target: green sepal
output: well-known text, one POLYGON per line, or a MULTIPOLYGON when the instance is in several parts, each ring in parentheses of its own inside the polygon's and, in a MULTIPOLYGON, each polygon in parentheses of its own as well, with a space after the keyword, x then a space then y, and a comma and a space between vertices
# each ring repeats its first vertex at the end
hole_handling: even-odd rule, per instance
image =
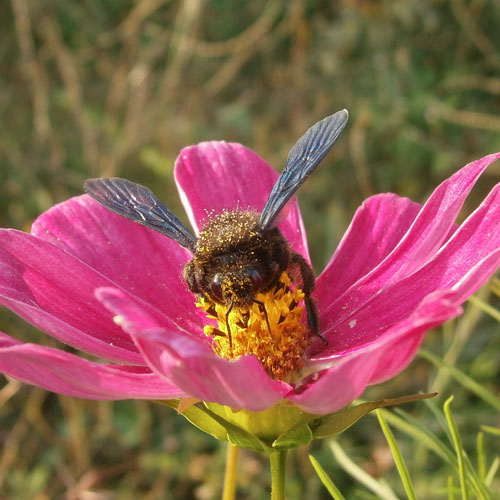
POLYGON ((311 442, 314 437, 308 422, 300 422, 282 434, 273 442, 272 447, 278 450, 285 450, 308 444, 311 442))
POLYGON ((267 445, 257 437, 238 426, 224 419, 206 407, 203 410, 222 426, 226 429, 226 439, 235 446, 248 449, 262 453, 268 453, 271 451, 267 445))
POLYGON ((422 394, 412 395, 395 398, 366 402, 358 405, 345 408, 337 412, 317 418, 309 423, 314 439, 322 439, 336 435, 344 431, 368 413, 378 408, 388 407, 430 398, 435 397, 437 393, 422 394))
MULTIPOLYGON (((188 420, 194 426, 220 440, 228 441, 228 435, 225 426, 216 420, 218 419, 213 418, 205 407, 201 406, 192 405, 179 414, 188 420)), ((174 400, 157 400, 156 402, 167 406, 177 411, 180 402, 179 398, 174 400)))
MULTIPOLYGON (((345 408, 337 412, 326 415, 314 415, 303 411, 291 405, 278 405, 262 412, 251 412, 246 410, 234 411, 227 407, 211 403, 187 406, 180 414, 196 427, 220 440, 228 441, 236 446, 267 454, 283 451, 310 443, 314 439, 322 439, 341 433, 352 425, 358 420, 374 409, 402 404, 434 397, 436 393, 405 396, 391 399, 385 399, 362 403, 358 405, 345 408)), ((181 400, 156 401, 177 411, 181 400)))
MULTIPOLYGON (((262 453, 268 453, 272 451, 265 443, 255 436, 221 417, 203 405, 198 406, 192 405, 187 408, 180 414, 196 427, 219 440, 228 441, 233 445, 262 453)), ((177 411, 179 406, 180 400, 166 400, 156 401, 177 411)))

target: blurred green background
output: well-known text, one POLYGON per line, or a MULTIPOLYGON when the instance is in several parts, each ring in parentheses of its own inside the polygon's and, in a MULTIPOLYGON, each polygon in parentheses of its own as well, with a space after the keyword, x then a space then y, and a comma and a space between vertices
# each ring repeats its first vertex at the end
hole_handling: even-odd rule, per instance
MULTIPOLYGON (((500 3, 494 0, 318 1, 154 0, 121 1, 9 0, 0 3, 0 226, 28 230, 36 216, 56 203, 81 193, 84 178, 117 175, 148 185, 176 214, 183 214, 172 177, 174 159, 182 147, 204 140, 238 141, 252 148, 279 170, 291 145, 312 123, 339 109, 350 110, 349 126, 323 165, 301 189, 299 199, 306 223, 315 270, 319 272, 336 246, 357 206, 369 195, 390 190, 422 202, 438 183, 469 161, 500 149, 500 3)), ((0 393, 0 499, 219 499, 225 447, 194 429, 167 409, 148 402, 95 403, 58 396, 2 379, 0 393)), ((499 394, 499 325, 480 313, 477 305, 470 305, 464 317, 429 335, 425 346, 475 378, 477 382, 499 394)), ((438 387, 444 396, 456 393, 455 406, 466 449, 474 454, 474 439, 481 423, 499 426, 499 414, 444 373, 419 357, 409 369, 391 382, 371 389, 367 397, 388 397, 438 387)), ((312 450, 349 499, 374 498, 336 464, 327 445, 317 442, 309 449, 300 449, 289 461, 289 498, 329 499, 310 465, 306 454, 312 450)), ((338 439, 351 458, 373 476, 384 478, 400 495, 402 490, 376 419, 368 417, 338 439)), ((442 498, 450 469, 436 461, 410 439, 398 434, 421 498, 442 498)), ((266 461, 248 452, 241 457, 239 498, 266 498, 269 479, 266 461)), ((0 329, 21 338, 54 345, 51 340, 2 309, 0 329)), ((467 204, 470 211, 500 178, 499 162, 484 175, 467 204)), ((410 408, 421 422, 433 427, 435 418, 423 404, 410 408)), ((482 301, 496 295, 487 287, 481 293, 482 301)))

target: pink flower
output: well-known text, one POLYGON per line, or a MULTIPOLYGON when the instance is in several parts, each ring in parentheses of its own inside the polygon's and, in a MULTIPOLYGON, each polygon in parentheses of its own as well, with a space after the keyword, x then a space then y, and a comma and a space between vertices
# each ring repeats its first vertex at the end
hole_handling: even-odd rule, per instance
MULTIPOLYGON (((62 343, 107 361, 105 365, 62 350, 20 342, 0 332, 0 372, 54 392, 92 399, 169 399, 190 397, 258 412, 286 399, 308 412, 323 414, 339 410, 361 394, 366 386, 390 379, 409 364, 428 330, 462 313, 461 304, 487 280, 500 264, 500 183, 495 187, 484 201, 459 227, 454 222, 473 184, 490 163, 500 157, 500 152, 469 164, 440 185, 423 206, 393 194, 379 194, 364 201, 328 265, 317 278, 315 295, 319 311, 321 332, 329 344, 316 339, 304 356, 304 378, 293 384, 271 378, 255 356, 249 355, 230 360, 216 356, 203 329, 207 319, 182 279, 182 269, 192 255, 165 236, 113 214, 84 194, 53 207, 34 222, 31 235, 15 230, 0 229, 0 303, 62 343)), ((241 145, 213 141, 184 149, 177 161, 175 174, 180 195, 195 230, 210 211, 252 207, 260 212, 278 175, 259 156, 241 145)), ((294 203, 279 226, 294 250, 308 259, 307 243, 298 206, 294 203)))

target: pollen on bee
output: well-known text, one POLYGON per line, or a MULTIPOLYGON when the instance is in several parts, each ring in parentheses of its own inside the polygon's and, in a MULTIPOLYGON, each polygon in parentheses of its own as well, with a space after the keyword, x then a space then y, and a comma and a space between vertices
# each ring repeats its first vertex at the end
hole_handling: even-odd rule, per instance
POLYGON ((300 288, 294 287, 288 274, 284 271, 280 278, 278 286, 267 292, 257 294, 255 298, 265 305, 270 327, 268 327, 264 312, 257 302, 247 308, 233 309, 229 315, 229 324, 231 332, 232 347, 228 339, 226 318, 227 306, 215 303, 203 297, 198 298, 197 306, 204 310, 208 317, 216 321, 216 325, 206 325, 204 331, 211 339, 214 352, 224 358, 233 359, 250 354, 256 355, 265 369, 273 378, 290 382, 298 375, 303 366, 302 356, 312 341, 309 330, 302 322, 304 294, 300 288))

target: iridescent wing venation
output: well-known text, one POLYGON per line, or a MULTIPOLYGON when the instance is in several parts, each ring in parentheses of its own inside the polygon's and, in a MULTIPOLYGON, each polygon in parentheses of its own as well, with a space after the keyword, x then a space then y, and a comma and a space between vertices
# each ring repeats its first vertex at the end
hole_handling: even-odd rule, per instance
POLYGON ((192 251, 195 251, 196 239, 191 232, 148 188, 125 179, 117 178, 98 178, 85 181, 83 190, 99 203, 119 215, 157 231, 176 241, 182 246, 192 251))
POLYGON ((263 230, 270 228, 281 210, 297 190, 318 165, 335 143, 346 124, 348 119, 347 110, 343 110, 325 118, 314 125, 301 137, 289 152, 285 168, 278 179, 273 188, 262 212, 259 224, 263 230))

